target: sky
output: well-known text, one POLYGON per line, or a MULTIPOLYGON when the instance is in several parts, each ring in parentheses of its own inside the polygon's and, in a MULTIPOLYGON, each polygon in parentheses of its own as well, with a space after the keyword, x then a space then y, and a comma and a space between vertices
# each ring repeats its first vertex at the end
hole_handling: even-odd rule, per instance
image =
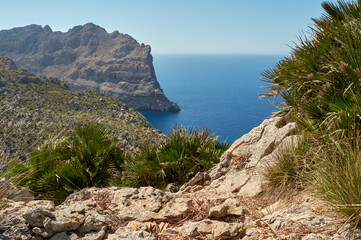
POLYGON ((311 17, 320 17, 323 11, 321 6, 322 0, 127 0, 64 0, 60 1, 50 0, 1 0, 0 29, 9 29, 31 24, 48 25, 55 31, 65 31, 77 25, 82 25, 91 22, 105 28, 108 32, 117 31, 128 34, 135 38, 138 42, 148 44, 152 47, 152 54, 288 54, 292 45, 302 33, 307 33, 312 24, 311 17))

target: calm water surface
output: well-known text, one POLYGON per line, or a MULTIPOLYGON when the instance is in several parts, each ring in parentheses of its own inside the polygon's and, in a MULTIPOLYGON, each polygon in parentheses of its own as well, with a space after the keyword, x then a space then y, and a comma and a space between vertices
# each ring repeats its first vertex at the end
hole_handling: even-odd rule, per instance
POLYGON ((274 111, 275 107, 266 99, 259 99, 258 94, 266 92, 266 89, 261 87, 264 83, 260 80, 261 74, 264 70, 275 66, 278 61, 282 59, 282 56, 236 55, 154 55, 154 66, 158 80, 167 97, 178 104, 183 111, 176 113, 142 111, 141 113, 152 123, 154 127, 159 129, 165 133, 170 134, 172 127, 176 124, 184 126, 193 126, 199 129, 207 127, 213 131, 215 135, 220 136, 220 140, 231 143, 258 125, 274 111))

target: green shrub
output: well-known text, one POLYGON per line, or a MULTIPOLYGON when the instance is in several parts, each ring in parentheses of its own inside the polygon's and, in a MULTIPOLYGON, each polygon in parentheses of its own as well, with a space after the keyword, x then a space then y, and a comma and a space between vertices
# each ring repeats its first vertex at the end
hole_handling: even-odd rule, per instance
POLYGON ((26 187, 33 191, 36 196, 53 200, 56 202, 60 202, 66 198, 71 192, 87 187, 103 187, 120 182, 122 167, 124 160, 124 155, 116 146, 116 141, 112 139, 110 133, 106 128, 95 125, 79 126, 75 131, 61 139, 53 141, 43 146, 39 150, 32 153, 29 162, 10 161, 8 164, 8 169, 5 173, 5 177, 13 179, 16 184, 26 187))
POLYGON ((316 191, 319 197, 330 203, 335 210, 344 214, 359 223, 361 205, 361 152, 359 144, 361 132, 361 1, 346 1, 340 0, 334 3, 330 2, 321 3, 325 13, 318 19, 313 19, 315 24, 311 29, 311 38, 301 37, 300 43, 293 48, 290 57, 285 58, 274 68, 263 73, 264 80, 268 83, 269 91, 262 96, 280 96, 279 101, 280 108, 278 114, 297 121, 306 134, 312 137, 312 144, 306 152, 298 154, 296 149, 296 155, 293 150, 284 152, 279 161, 268 174, 269 181, 276 187, 283 187, 288 184, 301 181, 305 168, 313 177, 312 186, 316 191), (313 152, 313 156, 308 155, 313 152))
POLYGON ((328 135, 349 136, 355 135, 360 129, 361 117, 361 109, 360 105, 361 95, 360 81, 361 73, 361 1, 355 2, 338 1, 337 3, 324 2, 322 5, 326 13, 319 19, 314 19, 315 25, 311 29, 311 38, 302 37, 299 44, 292 49, 291 56, 283 59, 276 67, 263 73, 264 79, 269 85, 269 92, 263 96, 281 96, 279 114, 288 116, 296 120, 305 128, 324 132, 328 135))
POLYGON ((208 129, 197 131, 193 128, 181 128, 175 127, 165 144, 159 145, 146 145, 141 147, 139 152, 132 158, 126 160, 125 167, 124 180, 127 185, 136 187, 149 185, 163 189, 174 190, 192 177, 195 173, 210 169, 214 164, 218 163, 221 155, 229 146, 227 143, 219 143, 208 129))

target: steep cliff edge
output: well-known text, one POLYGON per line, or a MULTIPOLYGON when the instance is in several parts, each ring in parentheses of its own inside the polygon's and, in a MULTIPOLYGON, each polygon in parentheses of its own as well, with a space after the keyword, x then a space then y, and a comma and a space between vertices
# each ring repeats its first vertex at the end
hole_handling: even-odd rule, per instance
POLYGON ((138 43, 135 39, 128 35, 117 32, 107 33, 105 29, 91 23, 81 26, 77 26, 66 32, 53 32, 49 26, 42 27, 38 25, 32 25, 0 31, 0 55, 12 58, 17 65, 38 75, 44 75, 50 77, 54 77, 64 80, 72 91, 89 90, 109 94, 116 97, 126 104, 138 110, 180 111, 177 104, 168 100, 157 81, 154 69, 150 46, 138 43))

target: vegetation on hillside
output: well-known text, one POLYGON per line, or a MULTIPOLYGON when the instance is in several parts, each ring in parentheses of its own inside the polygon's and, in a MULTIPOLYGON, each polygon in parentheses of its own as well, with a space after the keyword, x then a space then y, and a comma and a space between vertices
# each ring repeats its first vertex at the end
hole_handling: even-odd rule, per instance
POLYGON ((68 130, 78 126, 93 122, 102 125, 111 130, 114 137, 118 138, 118 145, 130 149, 137 147, 144 142, 157 143, 164 141, 166 136, 158 130, 154 129, 146 119, 138 112, 128 107, 117 99, 108 95, 88 91, 72 92, 60 81, 54 78, 49 78, 36 76, 24 70, 17 69, 15 65, 8 58, 0 57, 0 125, 2 126, 0 130, 0 148, 5 158, 10 158, 27 159, 28 155, 31 151, 51 138, 64 136, 68 130))
POLYGON ((58 203, 62 202, 68 195, 77 190, 89 187, 124 186, 152 186, 167 190, 177 190, 176 187, 186 182, 191 176, 200 171, 205 171, 218 162, 221 155, 229 146, 225 143, 219 143, 209 130, 197 131, 191 128, 175 128, 168 140, 163 144, 152 145, 146 144, 140 146, 140 150, 134 154, 126 156, 124 151, 116 146, 116 140, 112 136, 111 132, 101 125, 92 124, 78 127, 61 138, 55 139, 44 145, 32 153, 29 161, 25 162, 14 160, 9 162, 2 175, 20 187, 25 187, 31 190, 35 197, 42 199, 50 199, 58 203))
POLYGON ((337 3, 325 2, 322 5, 326 12, 320 19, 314 19, 315 24, 311 31, 311 38, 301 37, 299 45, 293 48, 291 55, 280 62, 276 68, 264 72, 264 80, 269 83, 269 96, 281 95, 281 101, 279 114, 298 121, 304 126, 314 130, 324 131, 328 134, 338 134, 350 136, 357 134, 360 127, 361 109, 360 103, 361 97, 360 79, 361 75, 361 1, 353 2, 338 1, 337 3))
POLYGON ((116 147, 116 140, 112 138, 111 133, 104 127, 97 125, 89 125, 80 127, 63 138, 57 139, 43 146, 39 150, 32 152, 29 162, 23 162, 14 160, 8 162, 7 170, 4 176, 20 186, 26 187, 32 191, 38 197, 48 199, 58 202, 63 200, 71 193, 77 190, 88 187, 103 187, 119 183, 121 178, 122 166, 124 159, 124 155, 122 151, 116 147))
POLYGON ((176 190, 183 184, 198 172, 205 171, 209 169, 219 162, 219 159, 222 154, 229 146, 227 143, 219 143, 210 130, 206 129, 198 131, 193 128, 181 128, 175 127, 168 139, 164 144, 155 146, 153 145, 143 145, 138 153, 132 158, 127 159, 125 165, 124 180, 127 185, 135 187, 144 186, 152 186, 167 190, 176 190))
MULTIPOLYGON (((300 37, 300 43, 293 48, 290 56, 285 58, 274 68, 265 72, 263 76, 269 87, 269 93, 262 95, 270 97, 279 96, 279 110, 277 114, 298 122, 302 133, 308 141, 307 151, 303 151, 304 147, 302 142, 290 155, 286 150, 269 172, 275 171, 283 175, 288 182, 280 185, 292 184, 295 178, 291 176, 304 176, 305 169, 308 177, 297 177, 296 181, 304 178, 302 186, 308 185, 315 190, 318 196, 327 201, 338 210, 351 219, 358 221, 360 217, 360 210, 361 196, 360 192, 361 182, 360 134, 361 124, 361 1, 344 1, 340 0, 336 2, 325 2, 321 4, 325 12, 319 19, 313 19, 314 25, 311 29, 311 37, 300 37), (293 168, 286 164, 291 161, 293 168)), ((274 174, 268 174, 268 179, 275 188, 280 184, 274 174)))

